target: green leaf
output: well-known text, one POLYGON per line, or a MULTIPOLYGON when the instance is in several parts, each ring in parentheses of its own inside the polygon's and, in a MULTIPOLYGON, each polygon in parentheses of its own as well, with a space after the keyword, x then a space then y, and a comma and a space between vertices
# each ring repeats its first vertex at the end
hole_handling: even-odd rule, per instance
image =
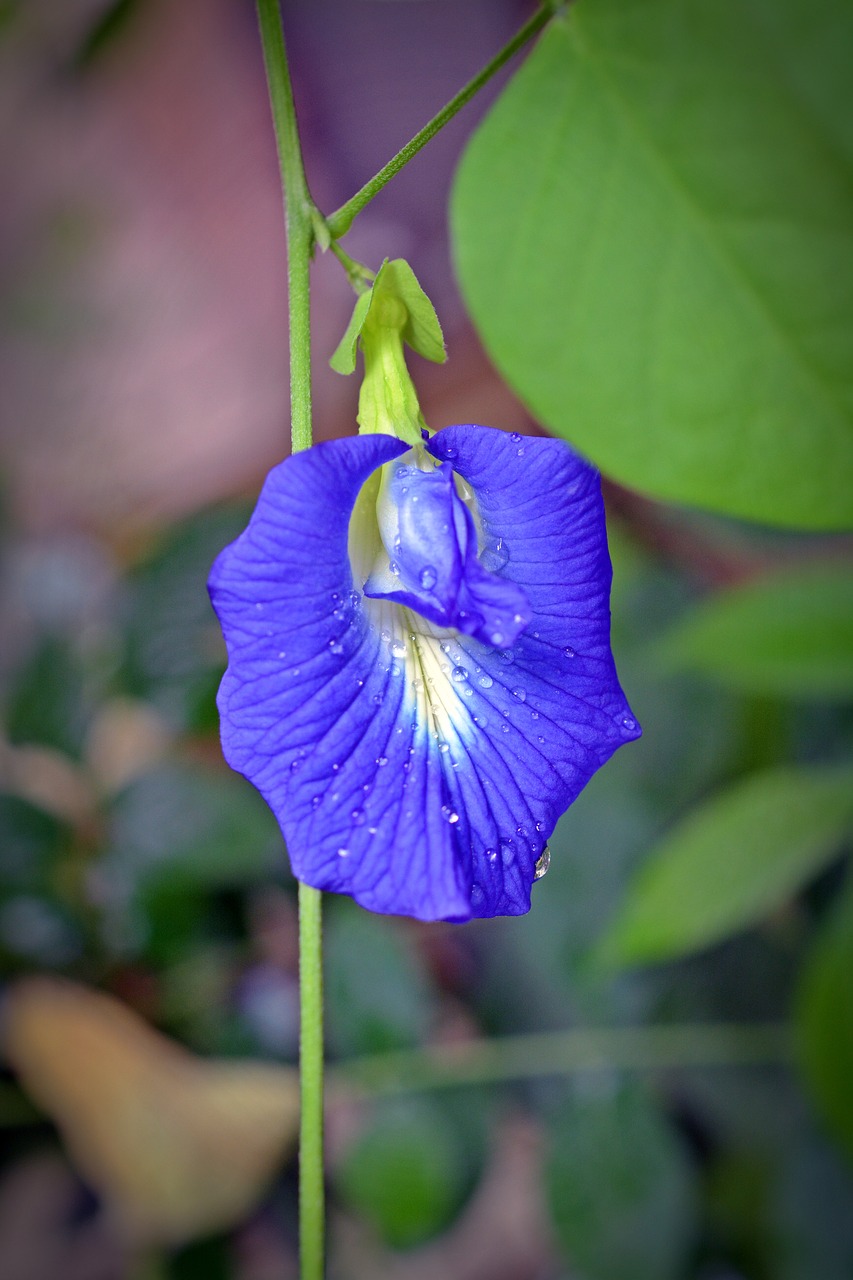
POLYGON ((384 1241, 394 1248, 408 1248, 432 1236, 446 1225, 458 1205, 464 1179, 465 1160, 456 1137, 440 1107, 429 1100, 407 1099, 382 1104, 372 1125, 349 1152, 337 1175, 342 1196, 377 1228, 384 1241))
POLYGON ((664 1117, 640 1088, 631 1085, 610 1096, 578 1098, 549 1126, 554 1149, 546 1173, 548 1199, 559 1242, 573 1270, 593 1280, 674 1280, 684 1274, 683 1268, 694 1225, 695 1202, 691 1171, 684 1152, 664 1117))
POLYGON ((710 676, 732 686, 769 695, 801 697, 839 697, 853 694, 853 569, 842 563, 784 572, 716 595, 693 611, 657 644, 657 658, 670 671, 687 670, 710 676))
POLYGON ((823 1117, 833 1132, 853 1157, 853 1012, 853 887, 849 887, 824 928, 802 973, 795 1011, 798 1055, 802 1071, 823 1117))
POLYGON ((751 776, 694 809, 650 855, 636 877, 620 913, 598 949, 602 959, 624 963, 653 962, 695 951, 752 924, 786 901, 836 855, 853 816, 853 771, 848 767, 783 767, 751 776))
POLYGON ((456 265, 472 316, 497 367, 546 426, 565 436, 613 478, 654 496, 779 525, 830 529, 853 523, 853 252, 853 116, 848 52, 853 44, 853 7, 840 0, 583 0, 552 25, 469 144, 456 180, 451 209, 456 265))
POLYGON ((332 369, 344 375, 350 374, 355 370, 358 339, 366 325, 371 324, 371 314, 385 302, 396 301, 405 308, 405 317, 401 330, 403 341, 413 350, 430 361, 442 363, 447 359, 442 331, 434 308, 408 263, 402 259, 383 262, 370 290, 358 298, 345 334, 330 361, 332 369))

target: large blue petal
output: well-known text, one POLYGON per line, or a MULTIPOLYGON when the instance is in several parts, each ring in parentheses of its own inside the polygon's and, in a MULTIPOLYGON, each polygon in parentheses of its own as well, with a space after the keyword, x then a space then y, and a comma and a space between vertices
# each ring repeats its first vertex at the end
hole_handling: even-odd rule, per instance
POLYGON ((469 482, 480 512, 483 567, 521 588, 530 605, 530 626, 508 651, 444 628, 391 600, 367 600, 353 579, 348 542, 350 518, 359 491, 378 466, 403 454, 406 446, 391 437, 367 436, 323 444, 287 460, 271 473, 247 531, 218 558, 211 575, 211 595, 228 644, 229 665, 219 696, 226 758, 263 792, 282 825, 295 875, 316 887, 350 894, 367 908, 431 919, 459 920, 528 910, 535 865, 557 818, 612 750, 639 733, 619 687, 609 649, 609 566, 597 474, 558 441, 513 438, 487 428, 455 426, 435 435, 428 448, 469 482))

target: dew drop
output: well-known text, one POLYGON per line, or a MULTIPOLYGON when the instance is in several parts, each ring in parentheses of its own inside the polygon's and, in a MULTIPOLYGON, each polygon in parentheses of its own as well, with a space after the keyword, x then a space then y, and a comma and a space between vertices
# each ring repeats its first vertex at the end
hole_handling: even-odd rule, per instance
POLYGON ((547 843, 535 865, 534 872, 534 881, 539 880, 545 876, 549 869, 551 858, 550 850, 547 843))
POLYGON ((500 841, 500 852, 503 863, 507 866, 511 865, 514 859, 514 854, 510 843, 506 841, 500 841))
POLYGON ((459 820, 459 814, 453 810, 450 806, 442 806, 441 811, 442 817, 451 825, 456 824, 459 820))
POLYGON ((373 696, 372 700, 374 704, 379 705, 384 701, 384 696, 382 693, 378 693, 373 696))
POLYGON ((277 655, 279 659, 284 659, 286 656, 286 651, 280 651, 277 655))
POLYGON ((522 438, 520 434, 516 432, 510 433, 510 439, 513 443, 517 445, 521 443, 522 438))
POLYGON ((512 696, 522 702, 526 701, 527 694, 524 688, 519 686, 511 690, 512 696))
POLYGON ((437 572, 431 565, 427 565, 420 571, 419 578, 420 586, 425 590, 431 590, 435 587, 437 580, 437 572))
POLYGON ((452 670, 451 674, 454 681, 458 683, 465 681, 468 677, 468 670, 463 666, 455 666, 452 670))
POLYGON ((438 744, 438 749, 442 754, 446 754, 449 750, 449 746, 448 742, 444 741, 440 741, 438 744))
POLYGON ((316 795, 312 797, 311 804, 312 809, 316 810, 320 805, 322 801, 322 795, 316 795))
POLYGON ((499 648, 504 642, 504 634, 498 630, 496 630, 491 633, 489 637, 491 644, 499 648))
POLYGON ((396 657, 404 657, 407 651, 405 641, 397 637, 396 636, 391 645, 391 652, 396 657))
POLYGON ((335 655, 339 655, 343 653, 343 645, 339 639, 331 639, 328 646, 331 653, 335 655))
POLYGON ((482 688, 487 689, 492 687, 494 682, 491 676, 486 673, 482 673, 478 678, 478 683, 482 688))
POLYGON ((395 474, 397 479, 402 479, 408 477, 411 473, 411 468, 405 465, 401 465, 396 470, 395 474))
POLYGON ((567 646, 563 648, 563 653, 565 657, 570 659, 576 657, 575 650, 571 646, 567 646))
POLYGON ((532 709, 531 714, 531 718, 534 720, 538 720, 540 717, 540 713, 532 709))
POLYGON ((337 849, 337 856, 341 858, 346 858, 349 854, 349 848, 342 846, 337 849))
POLYGON ((636 721, 632 716, 627 715, 622 718, 622 725, 626 731, 633 731, 636 727, 636 721))
POLYGON ((471 894, 471 905, 478 906, 484 901, 485 897, 484 891, 480 885, 476 883, 472 885, 471 894))
POLYGON ((395 576, 400 576, 400 569, 398 564, 393 560, 389 560, 389 566, 391 574, 395 576))
POLYGON ((388 756, 381 756, 377 757, 375 762, 378 767, 385 767, 388 763, 388 756))
POLYGON ((365 820, 365 814, 363 809, 359 808, 356 808, 351 811, 350 818, 355 825, 363 825, 365 820))

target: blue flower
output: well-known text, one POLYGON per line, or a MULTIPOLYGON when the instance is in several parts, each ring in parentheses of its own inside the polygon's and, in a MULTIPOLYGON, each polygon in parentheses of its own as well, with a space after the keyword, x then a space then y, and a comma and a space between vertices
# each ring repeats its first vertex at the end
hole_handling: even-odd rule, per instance
POLYGON ((325 443, 289 458, 270 473, 247 531, 219 556, 210 575, 211 597, 226 639, 229 663, 219 694, 224 754, 264 795, 281 824, 295 875, 315 887, 350 895, 373 911, 455 921, 528 911, 532 884, 547 863, 547 840, 558 818, 614 750, 640 733, 618 682, 609 643, 610 568, 598 474, 560 441, 519 437, 479 426, 453 426, 413 449, 391 435, 373 434, 325 443))

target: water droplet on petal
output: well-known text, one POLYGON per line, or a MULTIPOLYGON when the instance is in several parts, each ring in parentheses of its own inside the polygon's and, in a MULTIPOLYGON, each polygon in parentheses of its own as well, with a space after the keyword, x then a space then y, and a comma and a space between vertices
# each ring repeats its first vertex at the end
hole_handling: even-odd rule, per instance
POLYGON ((476 883, 472 885, 471 894, 471 905, 478 906, 484 901, 485 897, 484 891, 480 885, 476 883))
POLYGON ((575 650, 571 646, 567 646, 563 648, 563 653, 565 657, 570 659, 576 657, 575 650))
POLYGON ((337 856, 343 858, 347 857, 349 854, 349 848, 341 846, 337 850, 337 856))
POLYGON ((394 560, 390 560, 389 563, 390 572, 395 576, 400 576, 400 569, 398 564, 394 560))
POLYGON ((464 666, 455 666, 452 671, 451 675, 453 680, 458 683, 467 680, 469 672, 464 666))
POLYGON ((343 645, 339 639, 331 639, 328 646, 331 653, 335 655, 339 655, 343 653, 343 645))
POLYGON ((425 590, 431 590, 435 587, 437 580, 437 572, 432 566, 427 565, 420 571, 419 578, 420 586, 425 590))
POLYGON ((355 825, 363 825, 365 818, 364 810, 360 808, 356 808, 351 811, 350 818, 355 825))
POLYGON ((547 843, 536 863, 534 870, 534 881, 539 880, 545 876, 550 866, 551 857, 550 850, 547 843))
POLYGON ((622 718, 622 725, 626 731, 633 731, 636 727, 636 720, 628 714, 622 718))
POLYGON ((454 811, 450 806, 442 806, 441 811, 442 817, 451 825, 456 824, 459 820, 459 814, 454 811))
POLYGON ((396 636, 391 645, 391 651, 394 656, 399 657, 405 656, 407 651, 405 642, 396 636))
POLYGON ((500 852, 503 863, 508 866, 514 861, 514 853, 510 843, 506 841, 500 841, 500 852))
POLYGON ((499 648, 504 642, 504 634, 498 630, 491 632, 489 637, 491 644, 499 648))
POLYGON ((378 767, 385 767, 388 763, 388 756, 381 756, 377 757, 375 762, 378 767))
POLYGON ((515 445, 520 444, 522 438, 520 434, 516 432, 510 433, 510 439, 515 445))
POLYGON ((320 805, 322 801, 322 795, 315 795, 311 801, 311 807, 316 810, 320 805))
POLYGON ((512 690, 512 696, 521 701, 525 701, 527 696, 525 688, 519 686, 512 690))
POLYGON ((484 855, 489 862, 493 863, 497 860, 498 854, 497 850, 493 848, 488 848, 484 851, 484 855))
POLYGON ((440 741, 438 744, 438 749, 442 754, 446 754, 449 750, 449 744, 445 741, 440 741))
POLYGON ((482 673, 478 679, 478 683, 482 688, 487 689, 492 687, 494 682, 491 676, 486 673, 482 673))

